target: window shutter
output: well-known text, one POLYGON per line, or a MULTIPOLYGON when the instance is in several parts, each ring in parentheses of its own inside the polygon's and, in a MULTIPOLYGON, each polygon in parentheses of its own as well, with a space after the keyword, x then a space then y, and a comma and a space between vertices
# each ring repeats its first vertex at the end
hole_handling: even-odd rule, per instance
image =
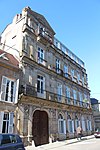
POLYGON ((64 120, 64 134, 66 134, 66 120, 64 120))
POLYGON ((1 92, 0 96, 1 94, 1 100, 5 101, 3 100, 5 100, 6 90, 6 85, 7 79, 4 77, 2 77, 1 92))
POLYGON ((14 114, 15 113, 11 112, 9 114, 9 133, 13 133, 13 122, 14 114))
POLYGON ((16 82, 15 87, 16 85, 15 90, 15 103, 19 102, 18 101, 18 96, 19 84, 19 78, 16 82))
POLYGON ((4 112, 0 112, 0 133, 2 133, 2 129, 3 121, 4 112))

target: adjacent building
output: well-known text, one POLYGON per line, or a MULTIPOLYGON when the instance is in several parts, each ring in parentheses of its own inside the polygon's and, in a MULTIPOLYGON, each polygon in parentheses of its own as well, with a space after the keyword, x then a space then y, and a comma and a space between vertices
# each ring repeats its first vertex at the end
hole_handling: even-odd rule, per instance
POLYGON ((93 115, 94 119, 95 129, 96 131, 99 127, 100 129, 100 110, 99 109, 100 105, 99 100, 98 100, 94 98, 90 98, 92 107, 93 115))
POLYGON ((17 107, 18 97, 19 81, 20 70, 19 67, 19 63, 14 57, 14 56, 8 53, 3 51, 4 50, 0 50, 0 133, 5 133, 9 132, 10 133, 15 132, 15 113, 16 115, 15 111, 17 107))
POLYGON ((91 135, 94 129, 93 118, 90 100, 90 91, 88 87, 87 75, 85 67, 84 62, 80 59, 63 44, 55 38, 55 32, 47 21, 44 16, 38 13, 33 11, 28 7, 23 9, 21 14, 17 14, 14 18, 12 23, 8 25, 2 33, 1 38, 1 46, 4 51, 8 51, 18 60, 19 64, 19 68, 21 69, 22 73, 19 84, 19 97, 16 110, 15 119, 16 123, 15 127, 15 131, 19 133, 22 137, 26 145, 31 144, 33 140, 36 146, 48 143, 52 141, 63 140, 67 138, 72 138, 76 137, 76 129, 79 125, 82 127, 83 135, 91 135), (7 49, 9 45, 9 50, 7 49))

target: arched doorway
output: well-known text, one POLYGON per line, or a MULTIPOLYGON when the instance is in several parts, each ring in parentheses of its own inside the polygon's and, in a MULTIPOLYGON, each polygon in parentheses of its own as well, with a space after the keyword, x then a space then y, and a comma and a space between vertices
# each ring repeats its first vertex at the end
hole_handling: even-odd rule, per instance
POLYGON ((35 146, 37 146, 49 143, 49 139, 48 126, 48 114, 44 111, 36 110, 33 115, 33 119, 32 130, 33 139, 35 144, 35 146))

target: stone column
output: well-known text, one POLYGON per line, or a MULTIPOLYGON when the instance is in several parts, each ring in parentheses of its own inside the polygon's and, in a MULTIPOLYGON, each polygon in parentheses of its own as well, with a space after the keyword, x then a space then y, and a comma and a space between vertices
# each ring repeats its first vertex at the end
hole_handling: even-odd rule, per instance
POLYGON ((33 138, 32 131, 32 123, 33 117, 32 106, 29 107, 29 111, 28 124, 28 142, 30 146, 32 143, 32 136, 33 138))

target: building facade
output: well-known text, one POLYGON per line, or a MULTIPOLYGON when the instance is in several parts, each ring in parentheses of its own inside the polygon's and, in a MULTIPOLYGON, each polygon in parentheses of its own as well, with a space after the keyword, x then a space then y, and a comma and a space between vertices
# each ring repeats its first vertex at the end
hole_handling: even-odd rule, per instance
POLYGON ((19 77, 20 73, 19 64, 17 60, 12 55, 8 53, 3 51, 4 50, 0 50, 0 133, 10 133, 15 132, 15 117, 17 105, 16 106, 18 99, 18 95, 19 81, 19 77))
POLYGON ((96 130, 100 128, 100 108, 99 110, 100 105, 99 100, 98 100, 94 98, 90 98, 92 107, 93 115, 94 119, 95 129, 96 130))
POLYGON ((31 144, 33 140, 36 146, 54 141, 61 140, 68 138, 72 138, 76 137, 76 129, 79 125, 82 127, 83 135, 91 135, 93 130, 93 118, 91 106, 90 101, 90 91, 88 87, 87 75, 86 70, 84 66, 84 62, 80 59, 58 40, 55 37, 55 33, 47 21, 42 15, 32 11, 28 6, 22 10, 22 14, 16 15, 14 18, 12 23, 6 27, 1 36, 1 46, 4 51, 6 51, 9 45, 9 51, 19 62, 19 66, 22 70, 22 74, 21 79, 19 83, 19 97, 18 104, 16 110, 16 130, 22 137, 26 145, 31 144))

